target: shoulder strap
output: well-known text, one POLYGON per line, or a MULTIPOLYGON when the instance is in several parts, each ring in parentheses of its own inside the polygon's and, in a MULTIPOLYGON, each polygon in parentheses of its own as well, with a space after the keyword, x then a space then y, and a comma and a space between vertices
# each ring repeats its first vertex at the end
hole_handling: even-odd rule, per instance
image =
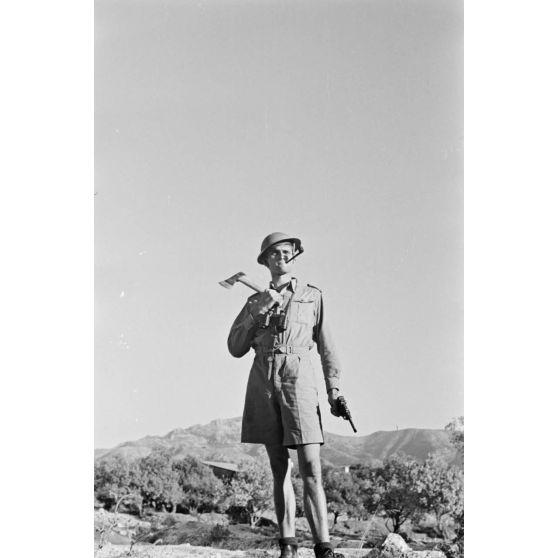
POLYGON ((321 289, 313 285, 308 283, 307 286, 317 290, 321 293, 322 291, 321 289))

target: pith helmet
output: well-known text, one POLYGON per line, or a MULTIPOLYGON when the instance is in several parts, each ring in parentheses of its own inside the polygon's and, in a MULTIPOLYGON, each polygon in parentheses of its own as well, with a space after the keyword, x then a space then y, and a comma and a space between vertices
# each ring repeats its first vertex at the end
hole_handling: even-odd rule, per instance
POLYGON ((297 252, 302 252, 302 248, 300 239, 293 237, 281 232, 274 232, 265 237, 261 245, 261 250, 256 262, 260 264, 265 265, 264 256, 267 250, 273 246, 280 243, 288 242, 293 243, 297 252))

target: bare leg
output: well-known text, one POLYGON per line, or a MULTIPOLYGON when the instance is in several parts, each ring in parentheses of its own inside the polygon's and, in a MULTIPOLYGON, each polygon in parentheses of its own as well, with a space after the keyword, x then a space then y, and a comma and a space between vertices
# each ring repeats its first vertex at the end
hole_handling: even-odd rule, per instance
POLYGON ((278 524, 281 538, 291 537, 295 537, 295 513, 296 509, 295 496, 292 484, 291 475, 291 471, 292 465, 290 461, 287 448, 281 445, 266 445, 266 447, 274 480, 274 501, 278 524))
POLYGON ((297 446, 300 473, 303 481, 304 493, 304 504, 305 514, 308 520, 312 533, 313 538, 315 543, 324 542, 329 542, 329 533, 327 513, 327 505, 324 491, 322 481, 320 457, 320 444, 309 444, 297 446))

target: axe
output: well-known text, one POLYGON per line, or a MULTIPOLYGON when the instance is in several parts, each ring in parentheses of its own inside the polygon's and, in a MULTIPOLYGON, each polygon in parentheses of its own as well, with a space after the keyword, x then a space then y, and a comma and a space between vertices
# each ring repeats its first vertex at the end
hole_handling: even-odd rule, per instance
POLYGON ((261 294, 265 290, 247 278, 245 273, 239 272, 229 278, 219 282, 220 285, 228 289, 230 289, 238 282, 242 283, 257 292, 261 294))

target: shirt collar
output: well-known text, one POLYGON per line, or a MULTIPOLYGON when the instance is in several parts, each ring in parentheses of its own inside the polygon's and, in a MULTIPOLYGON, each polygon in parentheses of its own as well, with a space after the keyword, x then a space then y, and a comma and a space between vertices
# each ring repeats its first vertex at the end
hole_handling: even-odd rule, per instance
MULTIPOLYGON (((294 294, 297 284, 297 279, 294 277, 292 277, 289 283, 288 283, 283 287, 282 285, 281 291, 287 289, 291 290, 294 294)), ((271 289, 277 290, 273 284, 274 283, 270 282, 269 287, 271 289)))

